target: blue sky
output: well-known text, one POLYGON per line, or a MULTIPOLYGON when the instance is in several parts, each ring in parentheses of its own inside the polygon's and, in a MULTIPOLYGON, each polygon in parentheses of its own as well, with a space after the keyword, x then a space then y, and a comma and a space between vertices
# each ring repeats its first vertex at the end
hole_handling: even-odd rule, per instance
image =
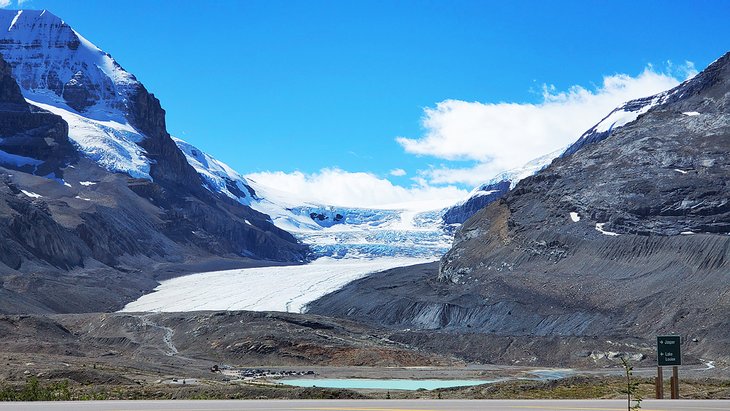
MULTIPOLYGON (((22 8, 49 9, 118 61, 158 96, 167 112, 168 130, 244 173, 293 190, 308 190, 307 183, 336 187, 377 182, 389 201, 460 195, 501 169, 512 167, 571 142, 623 99, 639 97, 674 85, 728 51, 730 1, 540 1, 518 2, 466 1, 170 1, 25 0, 22 8), (528 124, 539 131, 521 129, 528 124)), ((17 7, 17 0, 0 0, 12 7, 17 7)))

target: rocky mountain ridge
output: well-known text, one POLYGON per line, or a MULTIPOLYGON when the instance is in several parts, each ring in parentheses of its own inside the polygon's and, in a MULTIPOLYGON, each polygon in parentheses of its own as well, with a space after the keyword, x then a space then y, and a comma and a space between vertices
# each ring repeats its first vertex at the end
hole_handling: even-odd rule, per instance
POLYGON ((534 159, 522 166, 502 172, 472 190, 466 199, 450 207, 444 211, 443 220, 445 224, 452 225, 458 225, 463 223, 474 214, 491 203, 504 196, 507 192, 515 187, 518 182, 536 173, 549 165, 552 161, 563 153, 566 149, 562 148, 534 159))
POLYGON ((604 336, 613 340, 635 336, 649 341, 657 334, 676 333, 696 341, 698 352, 728 360, 730 297, 728 277, 730 256, 730 173, 730 52, 695 77, 668 92, 626 104, 630 118, 622 124, 613 118, 601 123, 542 171, 521 181, 514 189, 467 220, 457 233, 452 249, 442 258, 438 271, 433 265, 413 272, 406 270, 362 279, 310 305, 312 313, 364 319, 391 327, 437 329, 453 332, 516 335, 604 336))

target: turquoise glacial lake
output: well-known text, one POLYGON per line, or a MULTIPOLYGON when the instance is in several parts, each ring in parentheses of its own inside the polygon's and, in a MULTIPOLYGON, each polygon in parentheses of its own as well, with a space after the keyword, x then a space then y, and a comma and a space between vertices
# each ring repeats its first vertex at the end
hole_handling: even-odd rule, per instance
POLYGON ((503 380, 443 380, 431 379, 421 380, 399 379, 362 379, 356 378, 354 379, 298 379, 278 380, 278 382, 288 385, 302 387, 315 387, 352 389, 415 390, 422 389, 431 390, 439 388, 444 388, 470 386, 497 382, 503 380))
POLYGON ((451 380, 429 379, 418 380, 414 379, 363 379, 359 378, 341 379, 290 379, 276 380, 280 383, 292 386, 305 387, 314 387, 352 389, 408 390, 415 390, 422 389, 431 390, 441 388, 461 387, 470 386, 500 382, 517 379, 534 380, 547 380, 564 378, 574 372, 570 369, 544 369, 529 371, 535 377, 525 378, 502 378, 490 380, 451 380))

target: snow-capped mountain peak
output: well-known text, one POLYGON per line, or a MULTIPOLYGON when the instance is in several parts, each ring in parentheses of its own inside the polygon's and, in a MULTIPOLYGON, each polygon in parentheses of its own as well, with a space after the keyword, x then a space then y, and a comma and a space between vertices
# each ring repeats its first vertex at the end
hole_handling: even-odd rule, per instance
POLYGON ((9 64, 25 98, 29 103, 61 116, 69 125, 69 137, 82 153, 110 171, 126 173, 132 177, 151 180, 151 163, 146 151, 140 144, 148 137, 132 125, 131 111, 132 101, 143 88, 133 75, 124 70, 113 58, 86 39, 58 17, 46 10, 0 10, 0 53, 9 64))
POLYGON ((58 17, 46 10, 0 10, 0 50, 5 60, 13 66, 15 75, 25 96, 35 101, 71 109, 102 120, 110 116, 115 117, 127 107, 130 92, 138 83, 135 77, 123 69, 113 58, 86 39, 58 17))

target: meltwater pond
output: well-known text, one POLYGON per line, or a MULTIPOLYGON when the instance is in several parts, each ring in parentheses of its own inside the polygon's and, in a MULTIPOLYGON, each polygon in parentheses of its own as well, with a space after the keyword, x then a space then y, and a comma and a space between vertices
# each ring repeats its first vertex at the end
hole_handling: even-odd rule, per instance
POLYGON ((278 380, 278 382, 288 385, 302 387, 318 387, 348 389, 366 389, 399 390, 417 390, 422 389, 431 390, 441 388, 446 388, 466 386, 472 386, 503 381, 503 379, 495 380, 439 380, 435 379, 425 380, 397 379, 361 379, 355 378, 353 379, 300 379, 278 380))
POLYGON ((515 380, 551 380, 564 378, 574 373, 573 369, 540 369, 528 371, 520 377, 504 377, 487 380, 439 379, 378 379, 356 378, 334 379, 287 379, 277 380, 277 382, 287 385, 302 387, 315 387, 349 389, 409 390, 417 390, 421 389, 430 390, 442 388, 465 387, 515 380))

